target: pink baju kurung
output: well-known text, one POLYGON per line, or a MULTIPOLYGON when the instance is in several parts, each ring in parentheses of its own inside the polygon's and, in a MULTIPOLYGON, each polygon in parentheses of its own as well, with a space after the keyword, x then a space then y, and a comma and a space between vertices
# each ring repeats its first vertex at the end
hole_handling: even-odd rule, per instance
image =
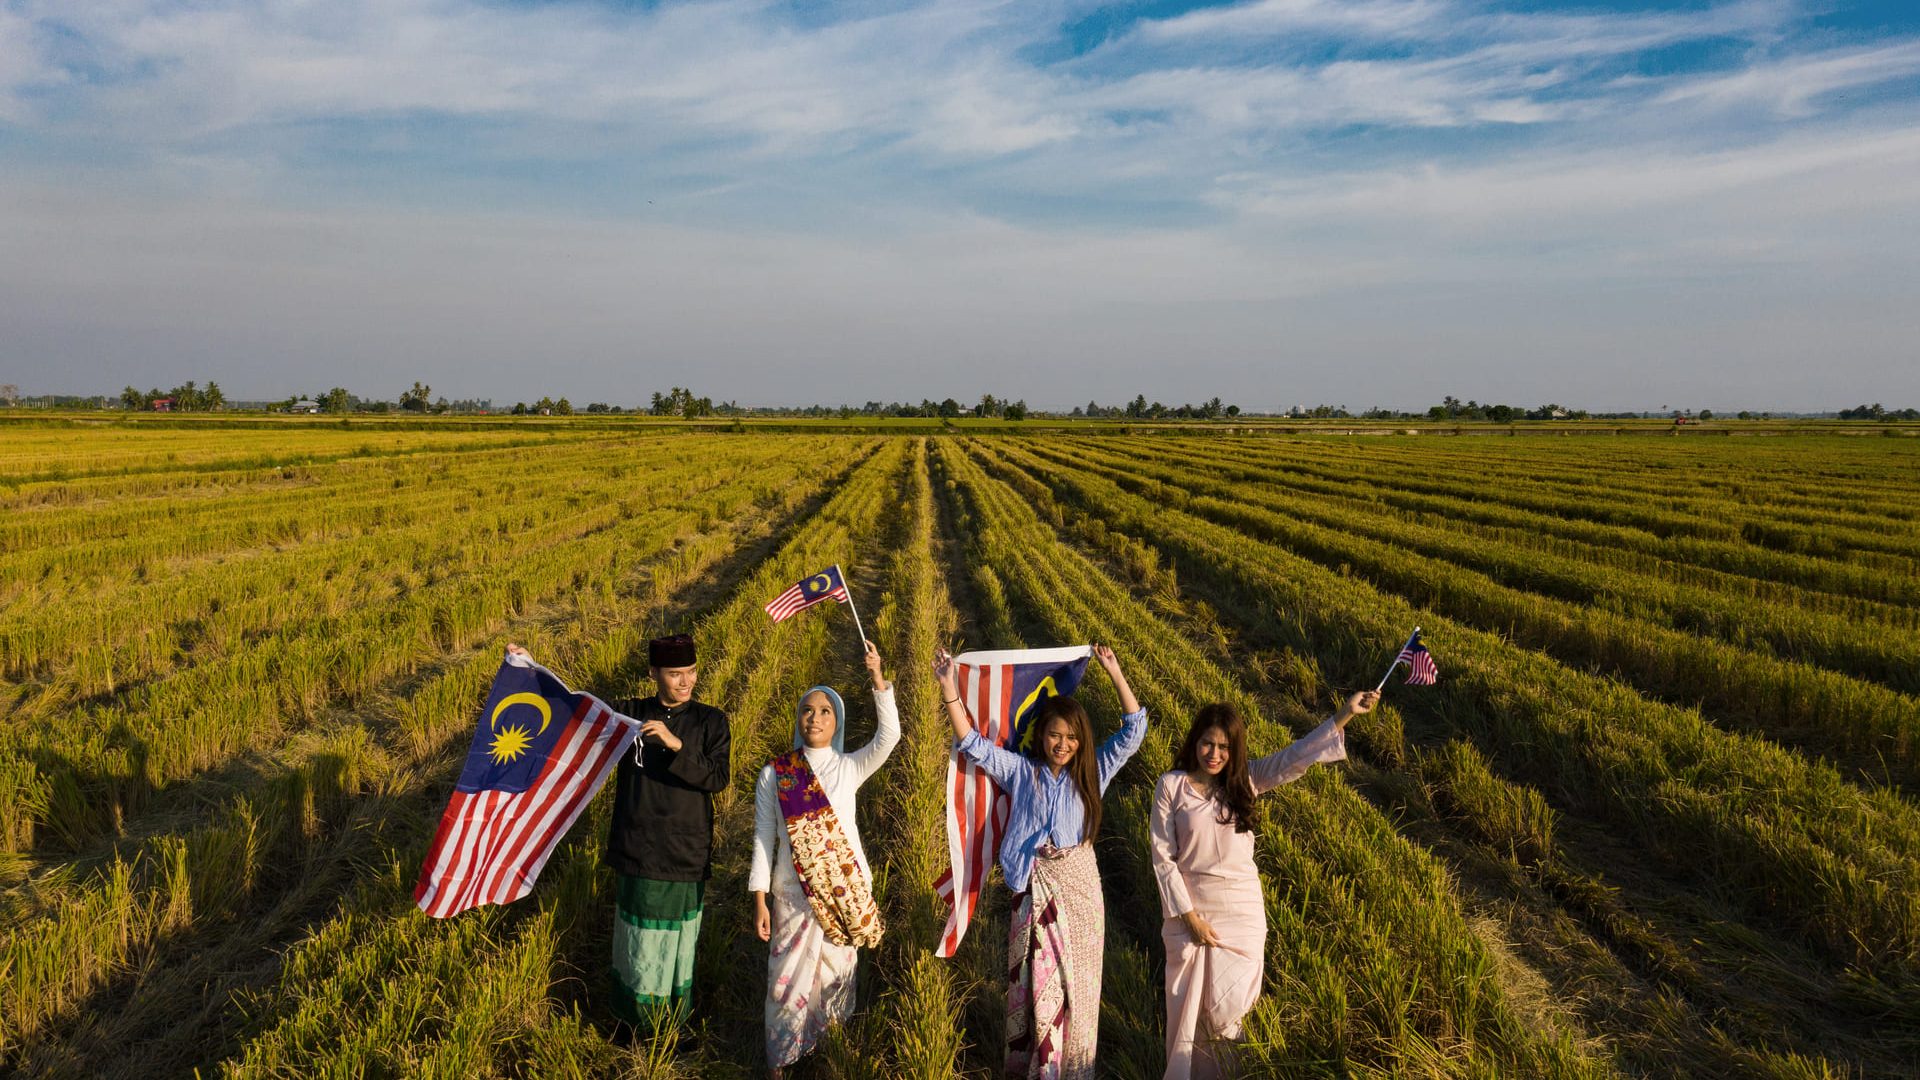
MULTIPOLYGON (((1171 771, 1158 781, 1151 821, 1152 862, 1162 901, 1164 921, 1162 933, 1166 953, 1167 1059, 1164 1080, 1221 1076, 1223 1044, 1240 1037, 1242 1021, 1257 1000, 1262 983, 1266 930, 1264 902, 1254 858, 1254 836, 1220 820, 1221 804, 1201 791, 1183 771, 1171 771), (1181 916, 1195 910, 1208 922, 1221 944, 1211 948, 1196 943, 1181 916)), ((1314 764, 1345 759, 1344 733, 1331 719, 1281 751, 1249 763, 1249 779, 1256 795, 1299 778, 1314 764)))

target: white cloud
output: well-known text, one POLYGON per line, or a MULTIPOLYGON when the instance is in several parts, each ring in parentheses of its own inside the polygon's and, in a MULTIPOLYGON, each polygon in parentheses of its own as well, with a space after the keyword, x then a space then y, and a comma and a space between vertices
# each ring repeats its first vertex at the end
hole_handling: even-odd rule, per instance
POLYGON ((1870 48, 1834 49, 1750 66, 1734 73, 1683 80, 1659 96, 1659 104, 1685 103, 1724 108, 1749 104, 1758 105, 1788 117, 1811 116, 1817 109, 1816 100, 1833 93, 1920 75, 1920 42, 1906 42, 1870 48))
POLYGON ((51 190, 0 202, 0 341, 0 376, 36 388, 59 376, 41 356, 84 356, 85 389, 209 374, 244 395, 313 391, 325 379, 380 394, 400 373, 466 394, 630 401, 671 382, 757 402, 1008 393, 1061 404, 1145 394, 1173 402, 1221 394, 1248 404, 1424 405, 1444 392, 1528 403, 1553 399, 1602 408, 1651 406, 1641 395, 1762 409, 1920 396, 1909 347, 1920 321, 1901 283, 1920 277, 1920 254, 1902 240, 1920 225, 1920 192, 1898 182, 1920 166, 1920 132, 1808 133, 1741 151, 1636 156, 1551 152, 1484 167, 1373 170, 1278 182, 1263 173, 1220 180, 1222 221, 1176 229, 1021 227, 979 216, 924 212, 875 231, 748 230, 499 215, 294 211, 214 200, 138 200, 51 190), (1744 399, 1723 396, 1736 374, 1744 399))
POLYGON ((1457 10, 1455 4, 1437 0, 1259 0, 1254 3, 1222 8, 1205 8, 1142 24, 1139 34, 1150 40, 1173 40, 1200 37, 1243 37, 1249 35, 1276 35, 1307 29, 1359 33, 1374 37, 1398 37, 1430 29, 1457 10))
MULTIPOLYGON (((1899 387, 1868 393, 1910 343, 1918 315, 1886 282, 1920 278, 1920 256, 1900 241, 1920 226, 1920 125, 1900 102, 1868 109, 1842 93, 1920 73, 1920 43, 1898 38, 1870 47, 1793 39, 1794 7, 1776 2, 1633 14, 1500 14, 1465 0, 1272 0, 1142 23, 1084 56, 1039 66, 1027 58, 1080 8, 979 2, 873 6, 809 24, 752 0, 708 0, 637 11, 574 3, 519 7, 465 0, 211 0, 187 6, 18 0, 0 11, 0 126, 131 164, 65 171, 58 159, 11 161, 0 190, 0 374, 37 387, 49 355, 112 389, 150 361, 267 366, 210 373, 243 393, 311 392, 323 366, 373 393, 404 364, 462 392, 512 394, 535 371, 579 400, 665 385, 668 360, 703 364, 703 392, 811 401, 821 371, 840 377, 851 399, 1032 387, 1035 401, 1116 396, 1083 383, 1095 360, 1125 390, 1177 401, 1233 391, 1254 405, 1335 399, 1355 379, 1400 387, 1406 405, 1428 393, 1393 364, 1418 350, 1504 386, 1533 378, 1562 401, 1599 382, 1610 338, 1644 352, 1767 358, 1777 386, 1793 385, 1794 355, 1827 346, 1852 397, 1899 399, 1899 387), (1738 41, 1746 57, 1722 70, 1622 78, 1623 58, 1679 42, 1738 41), (659 206, 591 219, 573 168, 616 186, 643 176, 659 206), (381 183, 399 172, 419 176, 434 210, 397 210, 381 183), (1290 56, 1287 35, 1307 32, 1379 47, 1290 56), (1275 402, 1252 396, 1280 359, 1298 386, 1275 402), (464 176, 442 159, 450 142, 489 179, 464 176), (365 156, 396 164, 385 174, 337 148, 352 139, 365 156)), ((1632 368, 1640 383, 1692 372, 1632 368)))
POLYGON ((1764 193, 1771 185, 1792 184, 1779 202, 1749 209, 1756 218, 1777 216, 1782 222, 1804 220, 1832 211, 1874 209, 1860 201, 1876 190, 1897 204, 1920 208, 1920 187, 1879 182, 1920 173, 1920 129, 1797 136, 1766 144, 1725 151, 1688 152, 1673 148, 1624 154, 1602 148, 1573 154, 1533 155, 1492 165, 1452 168, 1433 166, 1321 177, 1254 186, 1253 191, 1219 197, 1238 211, 1273 220, 1316 221, 1334 213, 1396 229, 1410 223, 1462 235, 1479 234, 1512 222, 1531 230, 1556 222, 1610 222, 1667 208, 1707 211, 1740 193, 1764 193))
MULTIPOLYGON (((15 92, 14 123, 136 147, 182 147, 254 137, 273 127, 414 116, 571 130, 585 157, 732 140, 744 157, 828 158, 862 146, 902 143, 943 165, 1068 144, 1080 147, 1133 125, 1103 115, 1117 109, 1174 110, 1227 131, 1281 134, 1357 123, 1415 128, 1543 123, 1600 112, 1651 91, 1631 81, 1583 84, 1593 61, 1686 40, 1775 34, 1791 13, 1779 4, 1751 3, 1655 14, 1500 14, 1454 0, 1275 0, 1145 22, 1097 55, 1127 57, 1112 74, 1082 63, 1036 69, 1020 51, 1059 32, 1048 9, 985 2, 928 4, 863 12, 821 25, 799 25, 751 0, 707 0, 632 12, 575 4, 521 8, 463 0, 275 0, 156 9, 128 0, 77 5, 36 0, 18 9, 83 41, 88 65, 105 73, 41 101, 38 122, 15 92), (1156 52, 1159 44, 1288 32, 1303 26, 1412 44, 1406 57, 1228 63, 1156 52)), ((1905 50, 1794 67, 1792 80, 1808 86, 1911 63, 1905 50)), ((1759 70, 1682 83, 1669 93, 1700 99, 1743 93, 1779 80, 1759 70)), ((0 88, 48 78, 49 57, 23 56, 22 33, 0 57, 0 88)), ((1819 91, 1791 92, 1802 105, 1819 91)))
POLYGON ((1467 9, 1449 24, 1459 39, 1473 43, 1473 54, 1480 62, 1522 65, 1550 64, 1617 56, 1692 41, 1735 39, 1758 43, 1776 39, 1795 16, 1795 5, 1784 0, 1753 0, 1704 8, 1636 13, 1575 14, 1547 12, 1481 14, 1467 9))
MULTIPOLYGON (((1323 298, 1334 305, 1385 289, 1402 296, 1451 298, 1463 311, 1495 307, 1522 323, 1559 310, 1570 333, 1593 334, 1593 341, 1560 345, 1575 350, 1626 334, 1657 310, 1671 324, 1674 370, 1657 376, 1676 379, 1696 366, 1753 346, 1751 326, 1800 319, 1799 331, 1766 347, 1784 360, 1788 347, 1832 359, 1858 393, 1884 379, 1920 392, 1920 368, 1902 357, 1895 328, 1920 329, 1920 314, 1900 298, 1901 283, 1920 279, 1920 253, 1905 239, 1920 228, 1920 191, 1905 179, 1920 171, 1920 131, 1860 130, 1798 135, 1738 151, 1619 153, 1596 150, 1531 154, 1493 166, 1399 168, 1277 182, 1263 176, 1226 177, 1216 198, 1244 244, 1348 271, 1325 282, 1323 298), (1617 324, 1583 328, 1588 302, 1616 310, 1617 324), (1504 301, 1525 295, 1540 301, 1538 312, 1511 312, 1504 301)), ((1466 370, 1509 369, 1528 349, 1495 325, 1434 330, 1434 346, 1477 341, 1481 357, 1466 370)), ((1448 323, 1446 310, 1401 308, 1381 316, 1390 323, 1448 323)))
POLYGON ((30 88, 42 88, 64 81, 61 75, 45 61, 35 43, 35 26, 26 17, 0 9, 0 123, 24 123, 30 116, 29 108, 21 93, 30 88))
POLYGON ((1786 0, 1750 0, 1697 10, 1589 13, 1501 11, 1464 0, 1262 0, 1231 7, 1202 9, 1140 24, 1134 35, 1148 42, 1165 42, 1204 39, 1225 43, 1267 38, 1291 38, 1307 32, 1341 36, 1360 45, 1415 41, 1430 52, 1474 51, 1484 59, 1525 63, 1627 53, 1680 41, 1714 37, 1771 37, 1793 16, 1794 6, 1786 0))
POLYGON ((1033 78, 979 62, 971 38, 988 27, 983 11, 960 5, 933 6, 802 29, 781 23, 764 5, 721 0, 623 14, 577 5, 517 9, 448 0, 351 0, 319 6, 285 0, 275 3, 146 12, 133 5, 40 5, 36 11, 83 34, 115 77, 67 104, 109 136, 137 143, 183 142, 257 125, 410 114, 649 127, 712 139, 747 134, 783 147, 836 136, 881 139, 958 128, 968 144, 987 152, 1026 145, 1058 127, 996 96, 995 87, 970 76, 1033 78))

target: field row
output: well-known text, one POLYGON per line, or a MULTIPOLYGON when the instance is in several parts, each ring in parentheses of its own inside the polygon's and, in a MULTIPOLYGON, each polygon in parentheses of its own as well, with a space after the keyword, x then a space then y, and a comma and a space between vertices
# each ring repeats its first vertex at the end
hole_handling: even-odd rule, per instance
MULTIPOLYGON (((1873 439, 1728 449, 1689 442, 1092 438, 587 435, 524 447, 509 430, 436 445, 399 431, 368 453, 309 431, 308 464, 265 464, 257 441, 187 428, 92 447, 47 441, 35 466, 73 472, 0 490, 18 509, 0 533, 0 1065, 31 1075, 124 1075, 195 1068, 227 1075, 758 1075, 765 946, 744 930, 753 776, 790 736, 792 700, 812 682, 862 686, 850 622, 833 606, 773 625, 759 607, 802 574, 841 563, 897 684, 907 738, 861 797, 861 824, 890 934, 863 958, 857 1018, 797 1071, 804 1077, 993 1075, 1004 1012, 1005 891, 995 882, 958 958, 934 959, 947 737, 926 660, 932 649, 1109 642, 1152 716, 1147 744, 1112 784, 1099 852, 1109 917, 1100 1044, 1104 1074, 1158 1076, 1162 1052, 1158 902, 1145 835, 1153 785, 1199 705, 1229 700, 1249 718, 1254 754, 1311 728, 1420 624, 1443 672, 1438 688, 1390 688, 1387 705, 1352 726, 1353 759, 1264 797, 1257 842, 1270 926, 1265 994, 1249 1023, 1248 1075, 1895 1077, 1920 1059, 1920 810, 1916 806, 1914 451, 1873 439), (644 640, 691 626, 702 644, 701 694, 734 718, 733 784, 717 798, 716 855, 689 1029, 616 1047, 603 982, 613 895, 600 855, 605 796, 561 844, 532 899, 436 922, 413 911, 409 891, 503 642, 518 639, 575 685, 617 697, 645 684, 644 640)), ((1117 722, 1118 702, 1097 678, 1085 695, 1100 731, 1117 722)), ((872 727, 864 692, 846 692, 857 746, 872 727)))
MULTIPOLYGON (((166 1034, 183 1064, 204 1060, 222 1044, 217 1031, 238 1018, 210 1007, 195 1024, 179 1025, 179 998, 163 992, 206 974, 198 944, 228 957, 228 970, 255 968, 274 942, 239 929, 260 916, 281 936, 300 932, 302 912, 333 911, 350 924, 374 920, 389 934, 394 913, 405 909, 414 865, 470 730, 472 706, 510 636, 609 677, 630 678, 634 648, 645 640, 631 618, 635 606, 662 608, 782 517, 799 510, 843 473, 766 462, 718 491, 677 485, 666 517, 641 515, 615 546, 623 551, 617 563, 593 572, 598 553, 574 543, 564 570, 568 591, 514 608, 496 603, 472 640, 440 645, 358 704, 335 698, 303 726, 259 743, 233 765, 180 787, 180 799, 163 799, 129 816, 107 858, 47 859, 9 894, 10 928, 4 939, 11 1019, 23 1025, 6 1044, 66 1026, 166 1034), (138 960, 149 968, 138 985, 126 986, 123 966, 138 960), (110 1011, 89 1006, 130 993, 132 997, 110 1011)), ((89 1043, 77 1037, 26 1041, 29 1059, 55 1065, 89 1043)), ((233 992, 263 993, 248 980, 233 992)), ((403 1061, 417 1048, 399 1045, 403 1061)))
MULTIPOLYGON (((1285 683, 1312 688, 1319 669, 1365 672, 1411 623, 1424 625, 1446 676, 1441 690, 1397 693, 1395 709, 1357 734, 1369 751, 1370 795, 1387 807, 1449 818, 1442 835, 1500 853, 1521 875, 1524 897, 1559 922, 1556 950, 1573 941, 1708 1013, 1699 1023, 1732 1026, 1727 1017, 1772 1013, 1771 1025, 1748 1029, 1756 1042, 1784 1029, 1805 1040, 1788 1053, 1824 1052, 1857 1064, 1910 1059, 1915 1041, 1888 1042, 1880 1016, 1920 1016, 1913 983, 1920 818, 1906 799, 1871 784, 1863 786, 1775 744, 1716 730, 1697 713, 1657 703, 1619 683, 1463 625, 1368 584, 1348 566, 1305 559, 1265 532, 1240 530, 1135 494, 1094 472, 1048 465, 1048 454, 1001 441, 973 449, 1069 535, 1102 551, 1152 595, 1195 593, 1208 601, 1194 629, 1252 668, 1278 666, 1285 683)), ((1714 1038, 1695 1030, 1693 1054, 1720 1055, 1719 1070, 1733 1067, 1714 1038)), ((1748 1044, 1733 1061, 1757 1069, 1748 1044)), ((1633 1024, 1671 1025, 1642 1011, 1633 1024)))

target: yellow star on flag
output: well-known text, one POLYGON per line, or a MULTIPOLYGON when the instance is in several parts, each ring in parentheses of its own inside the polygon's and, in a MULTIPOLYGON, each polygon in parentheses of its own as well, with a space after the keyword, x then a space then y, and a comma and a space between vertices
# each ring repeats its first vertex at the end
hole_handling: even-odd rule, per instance
POLYGON ((531 739, 527 730, 522 726, 510 725, 497 731, 490 749, 490 757, 495 764, 505 764, 525 753, 530 745, 531 739))

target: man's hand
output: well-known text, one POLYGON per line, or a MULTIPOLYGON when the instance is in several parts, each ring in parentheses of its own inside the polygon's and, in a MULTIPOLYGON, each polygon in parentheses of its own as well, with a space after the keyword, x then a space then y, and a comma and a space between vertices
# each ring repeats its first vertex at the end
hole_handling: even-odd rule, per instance
POLYGON ((664 721, 655 719, 643 722, 639 729, 641 737, 653 737, 669 750, 677 752, 682 749, 683 744, 682 740, 675 736, 664 721))

